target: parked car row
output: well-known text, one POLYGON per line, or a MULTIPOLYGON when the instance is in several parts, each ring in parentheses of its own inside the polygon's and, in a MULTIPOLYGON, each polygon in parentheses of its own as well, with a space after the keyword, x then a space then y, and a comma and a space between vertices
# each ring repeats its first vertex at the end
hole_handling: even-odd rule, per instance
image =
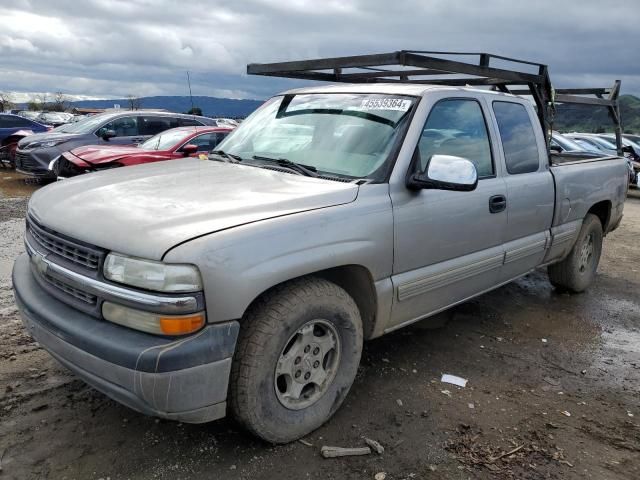
POLYGON ((22 110, 17 112, 17 115, 30 120, 55 127, 68 123, 70 123, 82 118, 82 115, 75 115, 71 113, 65 112, 35 111, 22 110))
MULTIPOLYGON (((557 132, 553 132, 551 143, 551 148, 563 152, 579 151, 582 152, 591 152, 596 156, 608 155, 613 156, 617 156, 617 149, 615 135, 611 134, 598 134, 580 133, 576 132, 563 134, 557 132)), ((629 170, 629 184, 637 187, 640 174, 640 143, 638 143, 640 136, 629 134, 622 134, 622 140, 624 157, 626 158, 629 170)))
MULTIPOLYGON (((94 170, 200 154, 213 149, 222 138, 235 127, 230 125, 219 126, 218 120, 199 116, 156 111, 123 111, 104 113, 88 117, 76 123, 69 123, 50 130, 43 126, 35 133, 25 136, 16 144, 14 164, 17 171, 29 176, 54 181, 58 175, 66 177, 94 170), (171 129, 177 130, 170 135, 157 135, 171 129), (75 149, 92 145, 79 151, 75 149), (152 142, 145 142, 155 135, 152 142)), ((18 116, 23 121, 29 121, 18 116)))

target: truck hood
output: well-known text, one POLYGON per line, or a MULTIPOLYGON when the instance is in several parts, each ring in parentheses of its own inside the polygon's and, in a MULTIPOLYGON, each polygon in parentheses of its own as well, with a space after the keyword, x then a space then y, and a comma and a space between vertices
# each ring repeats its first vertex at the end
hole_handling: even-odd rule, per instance
POLYGON ((29 213, 44 226, 73 238, 114 251, 144 258, 160 260, 168 249, 187 240, 207 234, 241 225, 284 215, 348 203, 357 199, 358 185, 309 177, 243 165, 196 159, 169 161, 121 168, 83 175, 49 185, 36 192, 29 202, 29 213))
POLYGON ((86 162, 94 165, 107 163, 129 155, 137 155, 147 153, 151 155, 164 153, 166 157, 166 152, 149 151, 143 150, 137 147, 118 145, 107 145, 103 146, 97 145, 92 145, 90 146, 84 146, 71 150, 71 153, 86 162))

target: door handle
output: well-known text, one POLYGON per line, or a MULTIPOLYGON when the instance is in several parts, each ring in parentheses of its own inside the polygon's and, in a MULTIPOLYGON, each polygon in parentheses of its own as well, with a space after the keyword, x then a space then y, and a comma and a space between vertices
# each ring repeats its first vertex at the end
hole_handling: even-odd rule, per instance
POLYGON ((506 208, 506 203, 507 203, 505 195, 495 195, 489 198, 489 209, 490 213, 498 213, 504 211, 506 208))

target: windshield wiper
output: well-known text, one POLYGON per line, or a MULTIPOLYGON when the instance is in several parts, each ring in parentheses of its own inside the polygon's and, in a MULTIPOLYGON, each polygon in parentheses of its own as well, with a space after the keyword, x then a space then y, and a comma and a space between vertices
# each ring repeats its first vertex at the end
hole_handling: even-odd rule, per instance
POLYGON ((256 155, 254 154, 253 159, 262 161, 266 161, 273 162, 280 166, 287 168, 296 172, 302 175, 310 177, 318 177, 317 169, 315 167, 301 164, 292 161, 284 158, 273 158, 256 155))
POLYGON ((214 155, 228 163, 237 163, 242 162, 243 158, 237 155, 228 153, 221 150, 211 150, 209 154, 208 158, 211 159, 211 155, 214 155))

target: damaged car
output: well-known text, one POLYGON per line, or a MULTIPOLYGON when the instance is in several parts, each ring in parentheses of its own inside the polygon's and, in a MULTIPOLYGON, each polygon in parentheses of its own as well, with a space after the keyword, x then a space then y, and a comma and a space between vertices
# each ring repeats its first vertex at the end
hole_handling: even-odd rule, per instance
POLYGON ((19 142, 16 154, 16 170, 30 176, 47 180, 56 180, 56 175, 49 167, 62 153, 84 145, 105 144, 114 145, 135 145, 143 142, 152 136, 169 129, 184 126, 217 126, 212 119, 186 114, 171 113, 156 111, 141 110, 139 111, 116 111, 95 115, 75 123, 69 123, 43 134, 33 135, 19 142))
POLYGON ((98 170, 190 157, 206 156, 234 129, 226 127, 178 127, 158 134, 142 143, 136 146, 110 145, 93 145, 80 147, 62 154, 50 167, 59 180, 98 170))

